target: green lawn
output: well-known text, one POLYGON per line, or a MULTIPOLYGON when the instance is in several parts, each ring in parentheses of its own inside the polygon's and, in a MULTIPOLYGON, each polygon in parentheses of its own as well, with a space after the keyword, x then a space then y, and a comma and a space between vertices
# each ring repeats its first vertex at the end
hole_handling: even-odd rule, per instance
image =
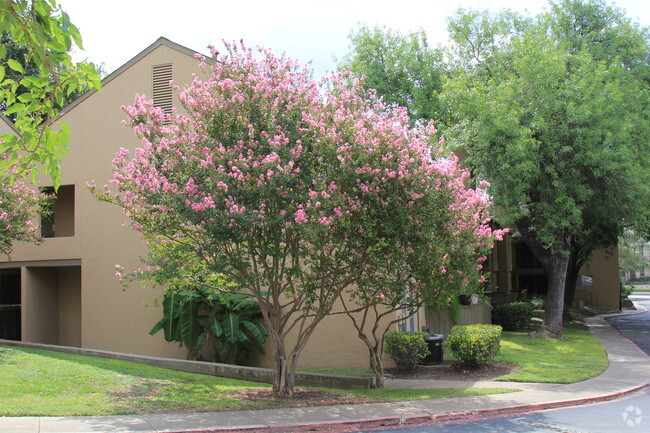
MULTIPOLYGON (((0 416, 97 415, 178 412, 220 411, 274 407, 289 407, 300 403, 269 401, 246 401, 239 398, 237 392, 268 387, 269 385, 203 375, 186 373, 152 367, 141 364, 39 350, 0 346, 0 416)), ((517 390, 489 389, 470 390, 444 389, 426 390, 377 389, 373 390, 334 391, 371 399, 376 402, 415 399, 442 398, 499 393, 517 390)))
POLYGON ((542 338, 533 338, 522 332, 504 332, 502 336, 501 353, 495 360, 512 362, 520 366, 521 370, 509 375, 503 376, 498 380, 530 382, 571 383, 594 377, 603 372, 608 366, 607 355, 599 341, 589 331, 585 326, 572 324, 564 327, 564 340, 557 340, 542 338))
POLYGON ((98 358, 93 358, 48 351, 0 346, 0 416, 37 415, 97 415, 212 410, 255 408, 255 403, 244 404, 231 397, 232 392, 265 385, 229 379, 178 372, 139 364, 98 358))
MULTIPOLYGON (((573 383, 597 376, 607 368, 608 364, 607 356, 598 339, 593 336, 584 324, 574 323, 565 326, 564 339, 558 340, 530 337, 526 332, 502 332, 501 353, 495 360, 511 362, 520 366, 520 370, 512 374, 501 377, 497 380, 508 381, 553 383, 573 383)), ((369 370, 337 369, 322 369, 313 371, 322 373, 352 375, 373 375, 369 370)), ((453 359, 449 351, 445 350, 444 359, 453 359)))

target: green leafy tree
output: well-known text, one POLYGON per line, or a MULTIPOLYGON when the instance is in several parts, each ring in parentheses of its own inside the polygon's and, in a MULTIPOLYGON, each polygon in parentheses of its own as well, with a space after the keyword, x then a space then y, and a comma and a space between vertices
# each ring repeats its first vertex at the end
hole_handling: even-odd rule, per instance
POLYGON ((618 245, 619 259, 619 268, 622 273, 632 272, 648 266, 648 262, 644 256, 639 251, 647 241, 634 232, 632 231, 626 231, 619 239, 618 245))
MULTIPOLYGON (((622 54, 610 58, 593 54, 597 50, 588 43, 571 43, 576 39, 557 32, 559 22, 565 22, 563 13, 578 5, 596 5, 605 15, 617 12, 599 2, 566 1, 554 5, 550 13, 529 20, 509 12, 493 15, 485 13, 460 11, 448 21, 458 52, 473 52, 471 58, 456 58, 462 66, 445 87, 445 97, 454 110, 456 122, 451 132, 456 145, 465 151, 476 175, 492 183, 490 191, 501 211, 499 221, 515 228, 543 265, 549 278, 544 333, 561 337, 567 275, 597 248, 613 245, 624 227, 647 223, 650 188, 648 176, 649 149, 648 84, 643 72, 647 63, 647 32, 634 26, 641 34, 636 40, 644 43, 646 57, 637 59, 638 68, 629 67, 632 61, 622 54), (500 30, 483 49, 478 42, 492 29, 500 30)), ((620 52, 632 55, 636 50, 624 51, 621 46, 620 52)))
POLYGON ((85 88, 100 89, 101 83, 93 64, 73 63, 70 53, 75 45, 81 49, 82 43, 79 31, 70 21, 68 14, 62 11, 55 0, 0 0, 0 28, 3 32, 3 43, 0 47, 0 99, 5 115, 15 118, 14 125, 20 136, 10 134, 0 136, 0 149, 6 157, 0 164, 0 168, 14 167, 15 173, 21 175, 30 174, 35 178, 41 166, 58 187, 60 180, 59 162, 66 152, 70 131, 66 124, 60 121, 57 126, 53 125, 60 108, 71 94, 85 88), (22 61, 15 59, 16 49, 22 54, 22 61))
POLYGON ((443 107, 438 95, 442 89, 442 80, 444 73, 442 50, 430 47, 424 30, 403 35, 396 31, 384 28, 363 26, 350 34, 350 51, 339 64, 339 68, 350 70, 358 77, 365 76, 365 85, 370 88, 374 88, 385 103, 407 107, 412 121, 420 120, 426 123, 432 119, 438 121, 443 115, 443 107))

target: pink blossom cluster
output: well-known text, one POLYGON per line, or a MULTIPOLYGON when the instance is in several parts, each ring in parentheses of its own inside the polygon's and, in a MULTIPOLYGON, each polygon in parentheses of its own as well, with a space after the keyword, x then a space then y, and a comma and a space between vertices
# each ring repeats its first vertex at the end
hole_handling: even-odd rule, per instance
POLYGON ((137 94, 133 106, 124 107, 129 123, 142 142, 133 152, 121 148, 114 158, 114 176, 102 197, 120 205, 150 242, 176 242, 193 247, 199 257, 219 272, 241 276, 295 293, 314 289, 311 280, 354 281, 361 287, 382 286, 382 290, 369 290, 383 300, 401 296, 402 288, 383 287, 400 272, 413 277, 412 287, 442 291, 439 284, 467 285, 480 280, 479 252, 503 234, 491 228, 487 208, 490 200, 483 190, 468 188, 468 173, 460 168, 456 156, 442 153, 433 122, 423 127, 410 127, 406 109, 384 105, 371 90, 345 73, 334 73, 317 83, 308 72, 292 60, 263 49, 254 50, 230 45, 227 54, 204 66, 207 78, 195 77, 179 96, 185 110, 166 115, 144 96, 137 94), (273 261, 285 256, 283 268, 273 261), (249 265, 259 273, 251 278, 249 265))
POLYGON ((40 196, 38 192, 28 186, 20 179, 12 179, 12 169, 0 174, 0 252, 9 255, 12 250, 12 244, 17 241, 40 243, 41 239, 39 234, 38 227, 33 221, 38 216, 40 208, 39 205, 40 196))

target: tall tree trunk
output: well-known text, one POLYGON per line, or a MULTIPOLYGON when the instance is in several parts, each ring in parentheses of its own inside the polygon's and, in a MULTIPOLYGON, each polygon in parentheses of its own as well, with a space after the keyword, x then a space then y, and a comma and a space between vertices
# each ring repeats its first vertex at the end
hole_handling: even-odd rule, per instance
POLYGON ((564 298, 566 278, 569 261, 569 254, 556 253, 547 259, 546 268, 548 279, 548 286, 543 331, 547 335, 556 338, 562 338, 563 334, 563 320, 564 298))
POLYGON ((577 280, 579 272, 583 265, 583 261, 579 259, 578 249, 575 246, 570 253, 565 284, 564 301, 565 299, 564 314, 565 320, 570 320, 570 309, 572 307, 575 300, 577 280))
POLYGON ((384 372, 384 368, 382 359, 383 353, 379 353, 378 351, 373 349, 369 347, 370 366, 375 375, 375 386, 378 388, 383 388, 385 384, 384 372))
POLYGON ((516 221, 516 227, 521 234, 523 239, 541 263, 547 275, 548 283, 544 322, 542 331, 544 334, 554 338, 562 338, 563 334, 563 319, 565 287, 570 256, 571 248, 570 249, 571 242, 567 239, 558 234, 557 245, 554 251, 546 248, 538 239, 534 231, 530 231, 530 220, 526 217, 516 221))
POLYGON ((289 366, 289 362, 286 358, 286 356, 276 354, 274 366, 273 387, 273 394, 285 397, 290 397, 293 395, 295 387, 295 374, 292 376, 289 366))

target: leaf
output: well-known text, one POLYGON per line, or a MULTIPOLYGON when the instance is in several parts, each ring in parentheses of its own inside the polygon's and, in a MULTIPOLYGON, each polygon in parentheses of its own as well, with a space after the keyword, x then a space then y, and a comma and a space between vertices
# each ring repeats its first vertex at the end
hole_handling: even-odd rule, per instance
POLYGON ((224 333, 223 328, 217 318, 213 316, 208 317, 201 317, 198 322, 213 333, 215 337, 219 337, 224 333))
POLYGON ((12 105, 2 114, 6 115, 10 115, 11 114, 20 112, 25 110, 26 109, 26 105, 21 103, 17 103, 12 105))
POLYGON ((223 322, 224 333, 227 343, 234 344, 239 341, 239 335, 238 335, 241 331, 239 328, 239 318, 236 314, 231 312, 227 314, 227 315, 223 322))
POLYGON ((169 342, 178 341, 178 328, 179 306, 179 297, 172 293, 165 295, 163 301, 163 318, 154 326, 150 332, 153 335, 161 329, 164 329, 165 340, 169 342))
POLYGON ((66 31, 67 33, 70 28, 71 23, 70 20, 69 16, 66 12, 62 12, 61 21, 61 30, 65 33, 66 31))
POLYGON ((8 66, 13 70, 22 74, 23 72, 24 74, 24 69, 22 65, 17 61, 14 59, 8 59, 7 62, 8 66))
POLYGON ((22 85, 29 88, 42 88, 48 85, 49 83, 48 79, 44 77, 37 77, 27 76, 22 79, 21 82, 22 85))
POLYGON ((190 350, 198 350, 203 346, 204 341, 202 337, 204 333, 203 329, 198 321, 198 301, 194 298, 184 300, 180 308, 180 317, 179 326, 183 344, 190 350))
POLYGON ((224 360, 226 357, 229 351, 229 346, 225 344, 224 343, 224 342, 218 339, 215 339, 214 343, 214 347, 216 352, 218 355, 218 359, 224 360))
POLYGON ((257 343, 263 344, 266 340, 268 333, 266 329, 262 323, 258 321, 253 322, 249 321, 243 321, 242 324, 250 333, 257 343))

